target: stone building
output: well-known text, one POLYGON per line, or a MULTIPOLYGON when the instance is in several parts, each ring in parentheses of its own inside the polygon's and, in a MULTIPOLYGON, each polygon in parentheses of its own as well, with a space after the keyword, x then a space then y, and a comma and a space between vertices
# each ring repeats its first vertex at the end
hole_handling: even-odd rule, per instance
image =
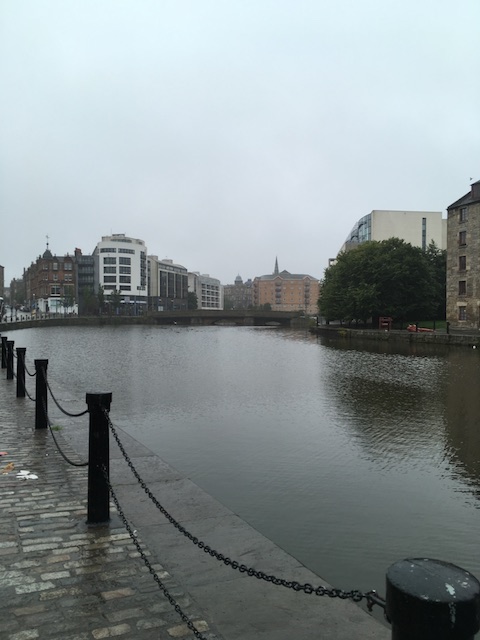
POLYGON ((250 309, 253 305, 253 283, 251 279, 249 279, 244 283, 240 275, 237 276, 233 285, 224 285, 224 305, 226 309, 250 309))
POLYGON ((447 301, 446 318, 452 327, 471 329, 480 327, 480 180, 471 185, 470 191, 447 208, 448 215, 447 222, 447 301))
POLYGON ((269 304, 274 311, 302 311, 308 315, 316 315, 318 311, 317 303, 319 298, 320 284, 319 280, 307 274, 293 274, 285 270, 279 272, 277 259, 273 274, 254 278, 253 285, 253 292, 254 306, 258 307, 269 304))
POLYGON ((75 303, 76 263, 73 255, 57 256, 52 254, 47 243, 46 250, 30 267, 24 270, 24 276, 26 304, 34 311, 41 313, 59 313, 70 312, 75 309, 75 303))

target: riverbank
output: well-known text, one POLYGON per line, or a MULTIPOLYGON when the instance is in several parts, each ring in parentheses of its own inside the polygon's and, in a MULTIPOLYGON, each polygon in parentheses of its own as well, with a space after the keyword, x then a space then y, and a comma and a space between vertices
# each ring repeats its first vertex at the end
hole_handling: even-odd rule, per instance
POLYGON ((445 331, 419 332, 410 332, 406 330, 383 330, 350 328, 338 325, 322 325, 309 329, 312 334, 340 340, 349 341, 362 340, 383 341, 406 343, 418 343, 436 345, 445 345, 475 347, 480 346, 480 333, 468 332, 463 332, 459 330, 451 331, 448 335, 445 331))
MULTIPOLYGON (((113 507, 110 526, 90 527, 86 526, 87 468, 66 465, 47 430, 33 431, 35 404, 15 397, 14 381, 0 380, 0 502, 2 509, 0 552, 0 609, 2 613, 2 637, 6 640, 87 640, 114 637, 139 640, 182 638, 190 640, 194 636, 155 583, 113 507)), ((136 532, 145 555, 158 576, 183 611, 207 640, 284 640, 323 637, 335 640, 388 640, 391 632, 352 602, 296 592, 235 571, 198 549, 153 507, 128 468, 120 450, 112 445, 110 479, 130 527, 136 532)), ((286 579, 328 586, 325 582, 118 427, 117 432, 133 464, 155 496, 182 526, 228 557, 286 579)), ((84 461, 88 447, 88 417, 68 420, 55 406, 48 412, 53 423, 63 425, 55 434, 71 461, 84 461)))

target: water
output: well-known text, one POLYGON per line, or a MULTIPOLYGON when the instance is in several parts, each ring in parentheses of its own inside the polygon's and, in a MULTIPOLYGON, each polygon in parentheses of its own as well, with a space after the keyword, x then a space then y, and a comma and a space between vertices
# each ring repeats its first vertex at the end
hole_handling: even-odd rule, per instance
POLYGON ((385 572, 390 564, 406 557, 432 557, 452 562, 480 576, 480 559, 478 551, 480 466, 480 352, 464 348, 405 347, 394 349, 386 343, 368 343, 359 348, 323 341, 304 332, 262 328, 200 327, 128 327, 31 329, 8 333, 18 346, 27 346, 27 366, 35 358, 49 358, 49 381, 54 391, 71 409, 83 410, 85 391, 112 391, 111 419, 337 588, 385 591, 385 572))

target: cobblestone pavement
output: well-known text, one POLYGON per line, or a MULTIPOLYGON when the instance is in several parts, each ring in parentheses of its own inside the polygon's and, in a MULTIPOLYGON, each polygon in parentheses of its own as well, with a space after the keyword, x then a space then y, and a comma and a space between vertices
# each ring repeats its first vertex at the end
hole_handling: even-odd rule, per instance
MULTIPOLYGON (((86 526, 87 471, 85 467, 73 467, 65 463, 59 454, 48 430, 34 431, 34 402, 15 398, 15 381, 6 381, 4 370, 0 380, 0 598, 0 640, 86 640, 116 637, 140 640, 182 638, 188 640, 195 637, 162 593, 145 566, 120 520, 113 512, 110 527, 90 527, 86 526)), ((157 560, 145 550, 158 576, 180 607, 204 637, 210 640, 219 638, 191 597, 180 588, 157 560)), ((73 451, 69 451, 74 460, 80 461, 73 451)))

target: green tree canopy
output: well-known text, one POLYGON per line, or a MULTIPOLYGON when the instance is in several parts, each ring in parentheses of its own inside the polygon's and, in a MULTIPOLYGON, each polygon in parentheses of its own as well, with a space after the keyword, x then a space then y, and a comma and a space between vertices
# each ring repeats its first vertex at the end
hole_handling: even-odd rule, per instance
POLYGON ((391 238, 382 242, 372 241, 360 244, 354 249, 340 254, 335 264, 326 269, 319 300, 320 313, 329 320, 361 320, 365 323, 370 317, 390 316, 398 320, 409 320, 432 317, 438 305, 438 288, 435 283, 434 269, 427 253, 398 238, 391 238))

